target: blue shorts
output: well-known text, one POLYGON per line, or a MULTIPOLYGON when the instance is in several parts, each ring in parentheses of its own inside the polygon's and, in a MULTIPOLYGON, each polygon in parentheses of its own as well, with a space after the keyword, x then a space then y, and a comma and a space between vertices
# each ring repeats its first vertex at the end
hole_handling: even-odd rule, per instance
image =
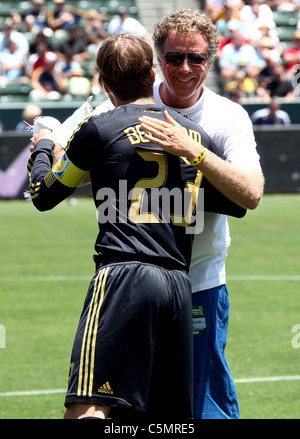
POLYGON ((224 352, 227 340, 229 313, 229 298, 226 285, 222 285, 217 287, 192 294, 193 315, 194 325, 194 419, 239 419, 239 409, 235 387, 231 377, 229 367, 224 352))

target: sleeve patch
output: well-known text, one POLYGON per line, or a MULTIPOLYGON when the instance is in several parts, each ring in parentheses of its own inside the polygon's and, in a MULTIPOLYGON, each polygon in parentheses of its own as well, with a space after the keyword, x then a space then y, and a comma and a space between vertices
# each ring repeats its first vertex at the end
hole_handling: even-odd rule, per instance
POLYGON ((80 183, 87 173, 87 171, 81 169, 75 166, 69 159, 65 153, 52 170, 53 173, 56 179, 66 186, 74 188, 80 183))

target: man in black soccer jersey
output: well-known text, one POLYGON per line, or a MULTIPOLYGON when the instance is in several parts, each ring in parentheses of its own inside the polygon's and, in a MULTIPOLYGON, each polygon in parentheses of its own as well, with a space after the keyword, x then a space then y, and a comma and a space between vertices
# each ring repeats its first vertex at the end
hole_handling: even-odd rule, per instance
MULTIPOLYGON (((65 403, 67 410, 64 418, 110 417, 161 416, 168 418, 192 418, 192 330, 191 291, 187 273, 189 267, 193 237, 191 223, 195 215, 198 191, 203 176, 186 160, 166 152, 146 137, 139 122, 141 115, 149 115, 164 120, 164 107, 153 104, 152 91, 155 74, 151 46, 136 37, 125 35, 105 39, 97 55, 97 63, 100 73, 100 79, 116 108, 103 114, 87 118, 73 134, 61 159, 53 166, 53 148, 57 142, 50 130, 42 129, 33 141, 34 149, 28 162, 31 196, 35 207, 42 211, 51 209, 71 194, 89 171, 91 179, 94 202, 98 211, 99 231, 95 245, 96 272, 89 287, 75 338, 71 359, 69 382, 65 403)), ((169 110, 173 118, 186 128, 187 132, 199 143, 199 160, 205 148, 214 149, 210 139, 195 123, 169 110)))

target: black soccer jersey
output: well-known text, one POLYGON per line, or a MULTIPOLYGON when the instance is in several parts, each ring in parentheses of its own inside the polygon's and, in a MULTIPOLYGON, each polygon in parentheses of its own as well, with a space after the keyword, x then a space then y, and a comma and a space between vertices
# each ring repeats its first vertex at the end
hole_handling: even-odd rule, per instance
MULTIPOLYGON (((39 142, 29 161, 29 172, 31 183, 31 194, 34 205, 41 210, 49 210, 72 193, 88 172, 90 172, 94 202, 98 211, 99 232, 95 246, 96 253, 95 260, 97 264, 115 261, 129 261, 134 260, 151 263, 168 268, 178 269, 187 271, 190 261, 193 233, 193 226, 198 198, 198 190, 203 182, 201 173, 183 159, 165 152, 158 146, 146 139, 137 118, 145 114, 162 119, 165 108, 157 105, 142 105, 128 104, 103 114, 91 117, 84 121, 74 133, 61 160, 51 170, 53 141, 45 140, 39 142)), ((204 131, 195 123, 175 112, 168 110, 173 118, 186 128, 189 135, 209 149, 214 149, 211 141, 204 131)), ((210 211, 218 211, 222 205, 219 198, 209 197, 210 211)), ((206 181, 206 187, 211 187, 206 181)))

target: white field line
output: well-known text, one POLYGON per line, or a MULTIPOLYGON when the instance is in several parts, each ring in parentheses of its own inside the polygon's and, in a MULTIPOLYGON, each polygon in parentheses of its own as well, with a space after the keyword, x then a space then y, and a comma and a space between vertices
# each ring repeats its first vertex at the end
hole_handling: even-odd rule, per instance
MULTIPOLYGON (((300 375, 293 376, 285 376, 263 377, 258 377, 248 378, 234 379, 235 384, 248 383, 266 382, 279 381, 291 381, 300 380, 300 375)), ((11 392, 0 393, 0 397, 19 396, 31 396, 38 395, 57 394, 66 393, 66 389, 50 389, 48 390, 21 391, 11 392)))
POLYGON ((0 397, 13 396, 25 396, 42 395, 53 394, 66 393, 66 389, 51 389, 49 390, 42 390, 26 391, 22 391, 10 392, 0 393, 0 397))
POLYGON ((262 281, 300 281, 300 275, 228 275, 226 280, 233 281, 237 280, 262 281))
POLYGON ((234 383, 240 384, 241 383, 251 383, 262 382, 287 381, 300 380, 300 375, 297 375, 293 376, 283 376, 263 377, 243 378, 238 379, 234 379, 234 383))
POLYGON ((13 282, 51 282, 80 281, 84 281, 91 280, 92 276, 92 274, 89 276, 69 276, 65 275, 57 276, 34 276, 12 277, 0 277, 0 282, 6 283, 13 282))
MULTIPOLYGON (((86 281, 92 279, 92 273, 91 275, 73 276, 64 275, 56 276, 32 276, 10 277, 0 277, 0 282, 4 283, 15 282, 57 282, 80 281, 86 281)), ((266 281, 300 281, 300 275, 228 275, 227 278, 228 281, 266 281)))

